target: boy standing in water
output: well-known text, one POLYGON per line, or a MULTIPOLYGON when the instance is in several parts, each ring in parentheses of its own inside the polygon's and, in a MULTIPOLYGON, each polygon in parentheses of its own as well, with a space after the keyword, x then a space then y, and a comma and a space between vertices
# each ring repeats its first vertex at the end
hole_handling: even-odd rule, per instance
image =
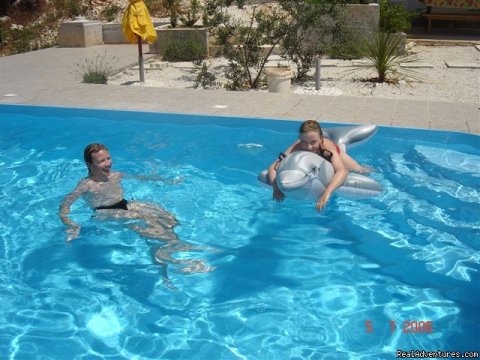
POLYGON ((68 226, 67 231, 68 235, 67 242, 79 236, 80 226, 71 220, 68 216, 70 212, 70 206, 82 195, 86 202, 101 218, 127 219, 144 219, 146 226, 143 232, 168 241, 177 239, 172 229, 178 223, 174 216, 157 206, 136 202, 128 202, 123 196, 123 189, 121 183, 123 173, 111 171, 112 161, 109 151, 104 144, 89 144, 84 151, 84 159, 88 169, 88 176, 80 180, 74 190, 66 196, 60 207, 60 216, 64 224, 68 226))
POLYGON ((320 210, 324 208, 330 197, 333 192, 344 183, 349 171, 364 173, 370 172, 369 168, 360 165, 336 144, 324 136, 321 128, 318 122, 313 120, 308 120, 303 122, 299 130, 299 139, 290 146, 285 152, 280 154, 279 158, 272 163, 268 169, 268 179, 273 189, 273 199, 280 202, 284 199, 284 195, 280 190, 276 181, 276 173, 281 160, 290 153, 298 151, 308 151, 317 154, 332 164, 335 173, 322 195, 318 200, 316 204, 316 209, 320 210))
POLYGON ((154 259, 166 268, 165 262, 188 264, 180 270, 187 273, 209 271, 213 268, 205 266, 201 260, 176 260, 170 256, 174 251, 187 251, 193 247, 180 241, 173 229, 178 223, 175 217, 163 209, 155 205, 133 201, 127 201, 124 197, 121 182, 123 173, 111 171, 112 161, 108 148, 102 144, 90 144, 84 150, 84 158, 88 171, 88 176, 80 180, 73 191, 66 196, 60 207, 60 218, 67 227, 67 241, 71 241, 80 235, 80 226, 69 218, 71 205, 81 196, 100 219, 136 219, 143 220, 146 226, 130 225, 132 229, 142 235, 147 237, 165 241, 167 244, 156 251, 154 259))

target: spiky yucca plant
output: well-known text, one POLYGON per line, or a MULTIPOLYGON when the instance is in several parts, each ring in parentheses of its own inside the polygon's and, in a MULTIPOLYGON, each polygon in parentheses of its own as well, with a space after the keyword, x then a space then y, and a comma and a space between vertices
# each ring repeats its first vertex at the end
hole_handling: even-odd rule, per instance
POLYGON ((361 56, 371 61, 369 66, 375 69, 378 77, 372 80, 381 83, 387 82, 396 83, 400 80, 404 80, 408 82, 411 80, 418 80, 422 79, 421 75, 413 71, 409 70, 401 69, 400 63, 406 63, 415 61, 416 57, 407 53, 408 49, 404 51, 401 46, 402 38, 395 34, 378 32, 380 33, 374 33, 364 41, 360 49, 361 56))

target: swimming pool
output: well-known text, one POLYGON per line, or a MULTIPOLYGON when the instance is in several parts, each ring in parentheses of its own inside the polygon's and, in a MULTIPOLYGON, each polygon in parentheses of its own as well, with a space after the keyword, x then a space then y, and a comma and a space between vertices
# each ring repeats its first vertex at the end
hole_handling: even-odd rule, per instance
POLYGON ((259 184, 255 177, 296 137, 298 122, 167 114, 0 105, 1 123, 0 240, 0 354, 16 359, 394 359, 398 350, 479 351, 480 248, 479 240, 480 160, 479 136, 456 133, 381 127, 373 139, 350 152, 359 162, 371 165, 377 170, 372 176, 386 188, 382 196, 358 202, 334 196, 324 213, 314 212, 313 204, 288 200, 278 205, 271 200, 271 192, 259 184), (176 253, 176 258, 200 258, 216 268, 213 272, 185 275, 170 267, 170 278, 177 291, 165 286, 150 253, 158 241, 143 238, 120 223, 92 221, 91 212, 81 201, 74 205, 72 217, 83 226, 80 238, 66 246, 64 228, 57 215, 60 202, 86 172, 82 157, 83 146, 92 142, 104 142, 110 149, 116 170, 132 174, 159 174, 167 178, 184 178, 179 185, 128 177, 124 182, 127 198, 159 203, 180 219, 176 232, 183 242, 207 247, 201 251, 176 253))

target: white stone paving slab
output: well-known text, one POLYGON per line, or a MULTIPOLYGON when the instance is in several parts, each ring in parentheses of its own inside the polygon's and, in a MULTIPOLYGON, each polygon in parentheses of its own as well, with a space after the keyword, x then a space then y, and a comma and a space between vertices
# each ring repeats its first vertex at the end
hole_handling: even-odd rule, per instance
POLYGON ((356 66, 371 66, 372 64, 373 63, 369 60, 353 60, 353 65, 356 66))
POLYGON ((432 68, 434 67, 433 64, 425 62, 412 62, 408 63, 402 63, 399 65, 403 68, 432 68))
POLYGON ((321 67, 334 67, 339 66, 340 62, 339 60, 335 59, 322 59, 320 63, 321 65, 321 67))
POLYGON ((465 68, 476 69, 480 69, 480 63, 466 63, 451 61, 447 61, 445 62, 448 68, 465 68))

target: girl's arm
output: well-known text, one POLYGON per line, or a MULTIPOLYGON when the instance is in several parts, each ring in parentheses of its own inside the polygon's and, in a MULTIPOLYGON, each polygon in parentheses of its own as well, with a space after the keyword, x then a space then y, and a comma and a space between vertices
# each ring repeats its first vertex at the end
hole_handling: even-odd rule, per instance
POLYGON ((276 179, 276 175, 278 167, 282 159, 287 155, 292 152, 297 151, 299 141, 297 141, 293 144, 282 153, 280 153, 279 157, 269 166, 268 171, 268 178, 267 176, 269 182, 272 186, 273 190, 273 196, 274 200, 278 201, 282 201, 284 199, 284 195, 279 188, 276 179))
POLYGON ((343 164, 342 160, 336 151, 334 151, 332 157, 331 162, 334 168, 335 173, 331 180, 324 191, 322 195, 318 200, 316 204, 316 209, 319 210, 323 209, 328 201, 332 193, 345 182, 348 172, 343 164))

